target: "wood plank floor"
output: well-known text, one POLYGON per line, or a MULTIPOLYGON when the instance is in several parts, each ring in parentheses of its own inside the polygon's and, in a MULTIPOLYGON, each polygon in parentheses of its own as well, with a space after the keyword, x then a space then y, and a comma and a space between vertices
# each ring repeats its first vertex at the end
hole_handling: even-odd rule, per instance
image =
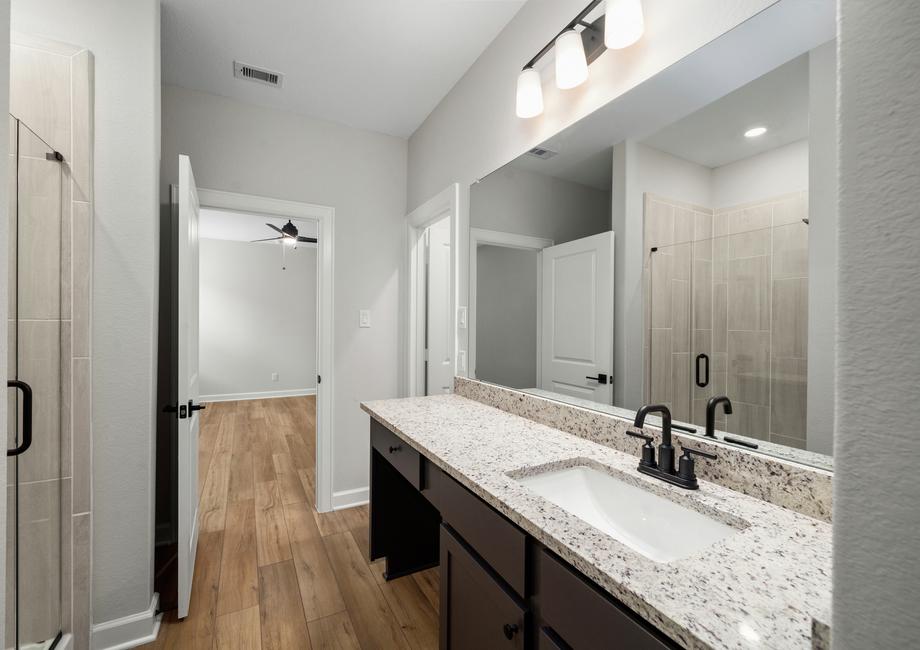
POLYGON ((211 404, 202 413, 199 465, 200 535, 189 617, 177 622, 174 612, 167 614, 156 641, 143 647, 153 649, 188 649, 207 648, 252 650, 436 648, 438 644, 438 601, 439 577, 436 569, 385 582, 382 561, 368 562, 368 506, 321 514, 315 511, 315 400, 311 396, 211 404))

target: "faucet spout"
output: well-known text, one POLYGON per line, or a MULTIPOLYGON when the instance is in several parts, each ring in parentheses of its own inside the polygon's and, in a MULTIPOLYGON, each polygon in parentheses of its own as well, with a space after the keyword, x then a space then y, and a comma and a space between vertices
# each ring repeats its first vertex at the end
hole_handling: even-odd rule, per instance
POLYGON ((724 414, 732 414, 732 404, 730 400, 726 395, 712 397, 708 401, 706 411, 706 428, 705 437, 715 437, 714 430, 715 411, 719 404, 724 404, 724 414))
POLYGON ((648 414, 653 413, 660 413, 662 420, 662 445, 671 446, 671 416, 669 408, 665 405, 661 404, 653 404, 651 405, 644 405, 637 410, 634 422, 634 426, 638 428, 642 428, 648 414))

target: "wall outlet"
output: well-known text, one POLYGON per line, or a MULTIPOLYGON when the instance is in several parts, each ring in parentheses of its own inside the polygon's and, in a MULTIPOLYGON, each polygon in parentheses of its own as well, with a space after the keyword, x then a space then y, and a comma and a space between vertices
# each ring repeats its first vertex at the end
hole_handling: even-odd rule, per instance
POLYGON ((274 382, 278 382, 279 380, 279 373, 275 372, 274 371, 271 375, 271 381, 274 382))
POLYGON ((370 310, 364 309, 359 311, 359 328, 371 328, 371 319, 370 310))

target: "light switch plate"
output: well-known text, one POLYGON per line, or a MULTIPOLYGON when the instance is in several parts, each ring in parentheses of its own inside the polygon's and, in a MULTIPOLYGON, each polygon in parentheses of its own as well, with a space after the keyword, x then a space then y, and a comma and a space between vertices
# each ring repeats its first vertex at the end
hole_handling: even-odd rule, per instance
POLYGON ((274 371, 271 375, 271 380, 274 382, 278 382, 279 380, 279 373, 275 372, 274 371))
POLYGON ((467 324, 468 316, 467 318, 468 311, 466 306, 459 306, 458 309, 458 328, 463 329, 467 329, 467 324))
POLYGON ((371 328, 371 319, 370 310, 364 309, 359 311, 359 328, 371 328))

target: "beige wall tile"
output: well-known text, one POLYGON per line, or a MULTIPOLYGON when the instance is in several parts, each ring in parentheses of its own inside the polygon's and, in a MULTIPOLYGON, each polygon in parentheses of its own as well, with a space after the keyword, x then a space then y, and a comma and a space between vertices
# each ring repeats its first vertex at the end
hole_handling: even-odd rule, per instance
POLYGON ((689 353, 690 349, 690 282, 679 280, 672 280, 671 285, 672 352, 677 353, 689 353))
POLYGON ((775 227, 773 233, 773 279, 794 278, 808 277, 808 226, 801 222, 775 227))
POLYGON ((770 258, 765 256, 741 259, 734 259, 729 262, 729 278, 727 288, 727 330, 770 330, 770 258))
POLYGON ((714 217, 712 211, 704 212, 696 211, 694 214, 694 241, 701 241, 713 238, 713 223, 714 217))
MULTIPOLYGON (((72 240, 73 236, 72 229, 72 215, 73 209, 72 202, 66 200, 61 203, 61 225, 60 230, 61 234, 60 257, 60 307, 59 314, 61 319, 68 320, 72 319, 72 240)), ((65 173, 63 181, 64 194, 69 193, 65 190, 70 186, 65 173)))
POLYGON ((86 203, 73 202, 73 346, 74 356, 83 357, 89 356, 91 333, 90 329, 91 307, 92 238, 92 214, 90 205, 86 203))
POLYGON ((73 568, 72 559, 73 541, 72 534, 73 530, 72 505, 72 480, 68 478, 61 481, 60 520, 61 534, 61 629, 66 633, 72 629, 72 588, 73 568))
POLYGON ((33 398, 33 441, 29 451, 19 457, 19 482, 55 479, 60 478, 60 418, 61 400, 60 321, 20 321, 18 325, 19 337, 18 347, 19 361, 18 377, 32 386, 33 398))
POLYGON ((671 296, 674 260, 673 256, 659 253, 652 254, 650 266, 650 275, 651 281, 650 292, 651 300, 650 304, 652 328, 670 328, 672 323, 671 306, 672 302, 671 296))
POLYGON ((733 401, 733 414, 726 417, 727 430, 742 435, 763 440, 769 440, 768 424, 769 418, 769 410, 768 406, 754 405, 738 401, 733 401))
POLYGON ((665 255, 671 255, 673 259, 672 272, 672 277, 677 280, 690 281, 692 273, 692 248, 693 244, 690 241, 685 243, 677 244, 659 251, 665 255))
POLYGON ((712 279, 712 261, 695 259, 693 263, 693 280, 692 284, 693 302, 693 318, 692 325, 694 329, 712 329, 712 294, 713 290, 712 279))
MULTIPOLYGON (((11 48, 10 83, 10 111, 26 123, 69 160, 71 151, 70 96, 71 83, 70 72, 70 57, 14 44, 11 48)), ((45 148, 34 141, 34 147, 20 139, 21 153, 25 155, 36 155, 44 157, 45 148)))
POLYGON ((719 283, 714 285, 713 290, 712 317, 712 349, 714 353, 727 351, 727 330, 728 308, 728 287, 727 283, 719 283))
POLYGON ((772 345, 774 357, 792 357, 803 358, 807 356, 808 320, 808 278, 776 280, 773 284, 773 311, 772 326, 773 334, 772 345))
POLYGON ((74 513, 89 512, 91 502, 91 474, 92 466, 90 393, 91 381, 91 361, 85 358, 76 358, 73 362, 73 501, 74 513))
POLYGON ((790 224, 801 223, 802 219, 807 217, 807 192, 801 192, 783 199, 777 202, 773 206, 773 226, 779 226, 785 224, 790 224))
POLYGON ((61 390, 60 427, 60 475, 62 477, 72 477, 72 362, 71 321, 61 321, 61 390))
POLYGON ((58 319, 61 313, 61 258, 60 254, 62 218, 61 209, 61 195, 62 171, 60 163, 36 158, 22 158, 19 162, 17 240, 18 268, 18 315, 20 319, 58 319))
POLYGON ((651 346, 650 350, 651 358, 651 390, 650 401, 657 403, 671 403, 671 371, 672 349, 671 337, 672 333, 670 329, 653 329, 651 335, 651 346))
POLYGON ((672 375, 671 400, 672 417, 677 420, 689 421, 691 416, 690 408, 691 390, 690 355, 686 353, 672 354, 671 371, 672 375))
POLYGON ((90 616, 90 606, 92 598, 91 587, 91 541, 92 523, 91 514, 87 513, 73 517, 73 591, 72 614, 74 641, 74 650, 89 650, 90 630, 91 625, 90 616))
POLYGON ((94 75, 93 55, 85 50, 71 57, 71 66, 73 81, 72 95, 73 117, 73 151, 70 164, 72 170, 74 201, 91 201, 93 122, 94 75))
POLYGON ((694 238, 695 226, 694 213, 690 210, 685 208, 675 208, 674 215, 674 243, 692 242, 694 238))
POLYGON ((730 235, 728 239, 729 243, 729 260, 756 256, 766 256, 770 254, 771 248, 771 229, 767 228, 760 230, 748 231, 737 234, 730 235))
POLYGON ((645 216, 645 250, 655 247, 669 246, 674 243, 674 207, 656 200, 647 198, 645 216))
POLYGON ((729 225, 730 233, 734 234, 770 228, 772 224, 772 205, 768 203, 767 204, 752 206, 731 214, 729 221, 729 225))
POLYGON ((771 434, 775 434, 804 440, 806 436, 807 382, 807 361, 803 359, 774 359, 772 363, 771 390, 771 434))
POLYGON ((728 394, 734 400, 759 405, 769 405, 770 349, 770 332, 728 331, 728 394))

